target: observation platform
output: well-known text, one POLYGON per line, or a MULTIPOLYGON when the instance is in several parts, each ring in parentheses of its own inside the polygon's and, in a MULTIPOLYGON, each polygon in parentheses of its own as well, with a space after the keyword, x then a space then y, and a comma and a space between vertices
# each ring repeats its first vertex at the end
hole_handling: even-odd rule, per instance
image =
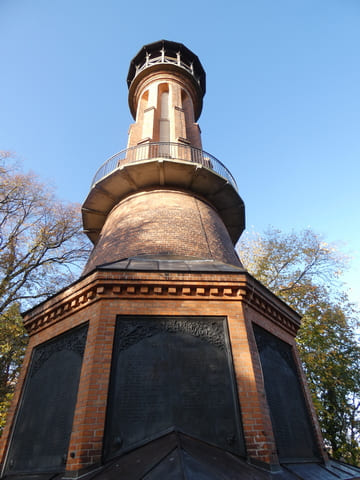
POLYGON ((108 214, 120 201, 131 194, 157 187, 185 190, 194 193, 208 202, 217 210, 229 233, 234 245, 245 228, 245 209, 243 201, 238 193, 236 182, 228 169, 217 159, 209 153, 186 144, 167 142, 157 142, 155 143, 143 143, 121 151, 110 158, 99 168, 92 182, 91 188, 82 208, 84 231, 92 242, 96 243, 108 214))
POLYGON ((161 40, 144 46, 131 61, 127 79, 129 91, 129 104, 130 110, 134 118, 136 117, 136 95, 134 94, 137 86, 141 81, 145 77, 161 68, 162 71, 177 71, 191 79, 197 92, 194 104, 195 119, 199 118, 202 108, 202 100, 206 90, 206 75, 199 59, 194 53, 181 43, 165 40, 161 40))

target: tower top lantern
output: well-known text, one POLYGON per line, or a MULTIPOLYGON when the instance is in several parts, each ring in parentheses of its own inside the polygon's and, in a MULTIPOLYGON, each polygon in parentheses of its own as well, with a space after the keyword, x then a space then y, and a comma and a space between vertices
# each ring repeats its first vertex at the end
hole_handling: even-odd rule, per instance
POLYGON ((195 106, 195 116, 197 120, 201 114, 202 106, 202 99, 205 94, 206 88, 206 75, 199 59, 194 53, 181 43, 165 40, 161 40, 144 46, 141 49, 131 61, 127 78, 127 82, 129 89, 129 106, 134 119, 136 115, 135 92, 137 87, 143 78, 156 71, 161 70, 177 71, 190 78, 193 83, 197 93, 195 106))

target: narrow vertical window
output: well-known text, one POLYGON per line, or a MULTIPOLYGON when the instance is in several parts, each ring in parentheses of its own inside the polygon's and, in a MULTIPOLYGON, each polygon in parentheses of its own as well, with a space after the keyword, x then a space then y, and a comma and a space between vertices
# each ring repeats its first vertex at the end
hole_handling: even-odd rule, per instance
POLYGON ((160 85, 159 90, 159 95, 160 99, 159 103, 160 108, 159 129, 159 140, 161 143, 166 142, 167 144, 160 145, 160 154, 166 156, 170 156, 170 144, 169 146, 170 138, 170 129, 169 106, 169 91, 167 85, 160 85))
POLYGON ((192 102, 190 98, 184 90, 182 90, 181 95, 182 102, 182 106, 184 113, 185 118, 186 138, 190 141, 192 141, 191 128, 194 122, 194 118, 193 107, 192 102))
POLYGON ((142 96, 140 101, 138 105, 137 118, 137 122, 138 122, 143 119, 145 109, 147 108, 148 104, 148 99, 149 93, 147 90, 142 96))

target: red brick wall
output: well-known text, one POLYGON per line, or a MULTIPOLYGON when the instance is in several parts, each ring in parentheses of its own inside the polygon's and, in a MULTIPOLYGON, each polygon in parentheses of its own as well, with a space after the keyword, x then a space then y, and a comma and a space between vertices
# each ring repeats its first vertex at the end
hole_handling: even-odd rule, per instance
POLYGON ((191 256, 206 259, 212 259, 239 266, 240 264, 227 230, 217 212, 207 203, 192 195, 179 191, 158 189, 133 195, 118 204, 109 215, 102 230, 99 240, 85 268, 84 273, 89 272, 98 265, 116 261, 121 259, 144 254, 150 255, 163 254, 168 255, 191 256))
MULTIPOLYGON (((85 350, 66 468, 69 473, 89 468, 101 462, 102 442, 104 429, 114 330, 117 315, 178 315, 223 316, 227 317, 245 441, 249 460, 270 465, 277 463, 276 450, 264 387, 260 363, 252 328, 253 321, 293 346, 298 319, 297 315, 246 274, 204 274, 145 272, 97 272, 82 280, 66 291, 41 305, 28 314, 25 323, 32 333, 9 419, 8 425, 2 439, 2 456, 6 449, 11 423, 20 395, 32 348, 84 322, 89 321, 88 339, 85 350), (255 297, 261 300, 255 303, 255 297)), ((321 444, 321 435, 315 418, 313 420, 321 444)), ((307 391, 304 383, 304 391, 307 396, 307 391)))

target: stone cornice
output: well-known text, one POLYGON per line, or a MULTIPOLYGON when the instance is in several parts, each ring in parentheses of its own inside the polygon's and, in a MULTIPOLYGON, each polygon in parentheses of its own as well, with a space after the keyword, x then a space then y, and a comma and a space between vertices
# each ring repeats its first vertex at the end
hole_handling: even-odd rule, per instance
POLYGON ((52 325, 100 300, 107 300, 122 299, 158 301, 164 300, 221 301, 236 301, 241 302, 257 311, 293 335, 295 335, 300 325, 300 319, 299 315, 248 274, 200 273, 152 272, 98 271, 80 280, 65 290, 30 310, 24 314, 24 324, 30 336, 52 325))

